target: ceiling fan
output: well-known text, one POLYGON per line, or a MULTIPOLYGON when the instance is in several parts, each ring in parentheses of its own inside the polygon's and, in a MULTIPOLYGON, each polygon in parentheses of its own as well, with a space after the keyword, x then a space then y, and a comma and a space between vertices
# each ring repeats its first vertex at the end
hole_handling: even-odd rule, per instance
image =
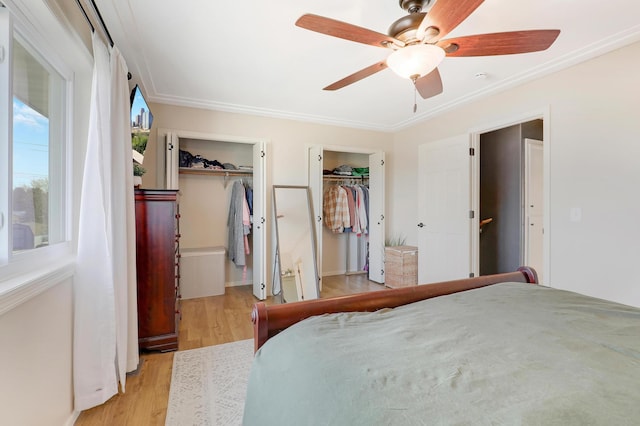
POLYGON ((370 76, 389 67, 400 76, 411 80, 422 97, 426 99, 442 93, 442 81, 437 67, 445 56, 454 57, 503 55, 541 51, 547 49, 558 37, 560 30, 537 30, 517 31, 483 34, 446 39, 442 39, 463 21, 481 5, 484 0, 437 0, 427 13, 421 12, 433 0, 399 0, 400 7, 410 14, 395 21, 389 28, 388 35, 333 19, 311 14, 305 14, 296 21, 296 25, 302 28, 328 35, 373 46, 389 49, 393 51, 386 59, 365 68, 327 86, 323 90, 337 90, 370 76))

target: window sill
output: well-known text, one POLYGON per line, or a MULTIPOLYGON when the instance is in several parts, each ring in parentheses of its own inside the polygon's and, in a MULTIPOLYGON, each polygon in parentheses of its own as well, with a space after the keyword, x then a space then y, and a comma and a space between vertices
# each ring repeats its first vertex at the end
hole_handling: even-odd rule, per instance
POLYGON ((64 280, 73 276, 75 265, 75 258, 72 256, 68 256, 52 265, 45 267, 39 268, 28 273, 18 275, 6 280, 0 281, 0 315, 2 315, 23 303, 35 297, 64 280))

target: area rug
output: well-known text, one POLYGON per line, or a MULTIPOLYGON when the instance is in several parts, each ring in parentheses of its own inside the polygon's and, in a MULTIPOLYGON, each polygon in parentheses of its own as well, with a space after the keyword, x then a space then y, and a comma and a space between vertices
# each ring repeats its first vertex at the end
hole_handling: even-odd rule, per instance
POLYGON ((165 426, 203 425, 214 426, 241 425, 248 378, 253 355, 253 340, 249 339, 230 343, 176 352, 174 356, 172 375, 165 426))

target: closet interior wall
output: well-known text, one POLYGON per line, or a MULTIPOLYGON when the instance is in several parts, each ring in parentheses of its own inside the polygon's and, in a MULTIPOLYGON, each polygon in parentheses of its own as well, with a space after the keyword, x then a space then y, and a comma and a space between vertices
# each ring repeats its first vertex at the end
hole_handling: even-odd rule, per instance
MULTIPOLYGON (((358 236, 353 233, 334 233, 323 225, 322 247, 323 265, 322 276, 365 273, 368 237, 364 234, 358 236)), ((323 166, 324 170, 332 170, 342 165, 361 168, 369 166, 369 154, 332 151, 324 150, 323 166)), ((364 178, 325 176, 323 180, 323 192, 331 185, 346 185, 361 184, 368 185, 368 179, 364 178)))
MULTIPOLYGON (((241 180, 245 184, 252 185, 252 175, 240 176, 226 176, 222 174, 193 174, 179 173, 181 228, 181 246, 187 248, 194 248, 224 246, 228 250, 228 228, 227 224, 233 184, 237 180, 241 180)), ((216 160, 222 163, 230 163, 236 166, 252 166, 252 144, 180 138, 179 142, 180 150, 187 151, 194 155, 199 155, 208 160, 216 160)), ((252 285, 253 275, 253 248, 250 254, 246 256, 246 268, 236 266, 225 254, 225 286, 252 285)), ((249 234, 249 247, 252 247, 252 234, 249 234)))

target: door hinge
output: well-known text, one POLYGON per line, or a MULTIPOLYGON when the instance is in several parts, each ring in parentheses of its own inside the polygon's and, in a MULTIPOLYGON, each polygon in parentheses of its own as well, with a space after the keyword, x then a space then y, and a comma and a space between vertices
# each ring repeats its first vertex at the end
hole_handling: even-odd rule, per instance
POLYGON ((174 146, 170 141, 168 145, 168 150, 173 150, 174 146))
POLYGON ((380 164, 382 165, 380 166, 384 166, 385 163, 384 160, 381 160, 380 164))
POLYGON ((260 285, 261 290, 264 290, 265 289, 265 285, 266 284, 262 283, 260 285))
POLYGON ((470 156, 474 156, 475 154, 475 149, 473 148, 469 148, 469 154, 470 156))
POLYGON ((320 155, 317 156, 317 161, 321 161, 322 160, 322 156, 320 155))
POLYGON ((266 154, 264 150, 261 150, 260 154, 262 158, 264 158, 266 154))
POLYGON ((474 210, 470 210, 469 213, 469 217, 470 219, 474 219, 475 215, 475 214, 474 210))

